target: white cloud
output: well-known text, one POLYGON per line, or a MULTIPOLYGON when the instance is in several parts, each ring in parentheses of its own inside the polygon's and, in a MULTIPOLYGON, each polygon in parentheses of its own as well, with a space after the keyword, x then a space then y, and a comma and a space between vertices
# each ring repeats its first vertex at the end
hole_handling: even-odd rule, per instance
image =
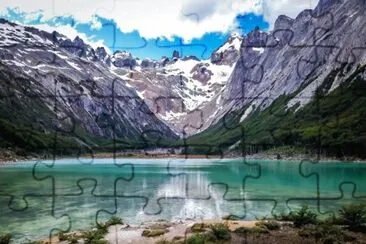
POLYGON ((34 0, 30 1, 18 0, 2 0, 0 3, 0 11, 4 11, 7 7, 14 8, 18 8, 22 11, 28 13, 42 11, 44 15, 44 19, 50 19, 56 16, 73 16, 77 22, 92 22, 94 28, 101 28, 100 24, 95 19, 95 15, 114 20, 119 28, 124 32, 130 32, 136 30, 145 38, 165 37, 170 38, 175 35, 183 38, 188 41, 194 38, 198 38, 208 32, 226 32, 231 30, 235 25, 235 17, 239 14, 249 13, 264 14, 265 19, 272 25, 279 14, 285 14, 291 17, 295 17, 300 11, 306 8, 314 7, 314 0, 107 0, 103 1, 97 0, 34 0))

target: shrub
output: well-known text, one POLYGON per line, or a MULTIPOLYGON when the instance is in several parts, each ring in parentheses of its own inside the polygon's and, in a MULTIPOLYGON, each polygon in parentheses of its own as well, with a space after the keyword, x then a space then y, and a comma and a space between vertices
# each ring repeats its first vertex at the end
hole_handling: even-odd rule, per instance
POLYGON ((259 227, 268 229, 269 230, 279 230, 281 227, 280 223, 276 222, 278 221, 273 221, 271 220, 269 221, 260 221, 255 224, 255 225, 259 227))
POLYGON ((60 232, 59 234, 58 232, 58 237, 59 241, 64 241, 68 240, 68 235, 64 232, 60 232))
POLYGON ((12 237, 12 235, 8 233, 9 234, 0 235, 0 244, 9 244, 12 237))
POLYGON ((215 224, 211 226, 211 228, 214 234, 218 240, 229 240, 231 237, 230 232, 227 226, 223 224, 219 223, 221 224, 215 224))
POLYGON ((202 234, 194 234, 190 236, 187 240, 187 244, 205 244, 206 242, 206 236, 202 234))
POLYGON ((98 240, 99 241, 103 241, 100 239, 103 239, 106 232, 105 233, 104 229, 94 229, 92 230, 83 232, 83 236, 85 243, 90 244, 99 244, 98 240))
POLYGON ((142 236, 149 237, 153 237, 162 235, 168 232, 168 230, 166 229, 146 229, 142 232, 142 236))
POLYGON ((291 211, 288 216, 281 215, 285 218, 281 219, 284 220, 292 221, 295 227, 298 227, 296 228, 309 224, 316 224, 318 223, 317 219, 317 215, 310 210, 309 210, 308 206, 303 206, 300 210, 296 211, 291 211))
POLYGON ((351 227, 359 227, 364 223, 366 222, 366 205, 364 204, 349 204, 351 205, 346 205, 342 207, 339 211, 340 218, 343 223, 350 226, 351 227))
POLYGON ((268 230, 257 226, 255 227, 250 228, 246 227, 241 227, 237 228, 234 232, 239 235, 256 234, 268 234, 269 232, 268 230))
POLYGON ((114 225, 121 224, 121 225, 123 224, 123 220, 119 217, 115 216, 113 216, 104 224, 108 227, 114 225))
POLYGON ((78 243, 78 238, 74 236, 69 237, 69 240, 68 240, 70 244, 74 244, 78 243))
POLYGON ((317 225, 315 226, 310 226, 302 228, 301 228, 298 233, 300 237, 301 236, 305 238, 314 238, 317 244, 320 240, 323 243, 343 243, 351 240, 354 241, 354 240, 351 235, 348 238, 341 228, 337 226, 327 225, 317 225))

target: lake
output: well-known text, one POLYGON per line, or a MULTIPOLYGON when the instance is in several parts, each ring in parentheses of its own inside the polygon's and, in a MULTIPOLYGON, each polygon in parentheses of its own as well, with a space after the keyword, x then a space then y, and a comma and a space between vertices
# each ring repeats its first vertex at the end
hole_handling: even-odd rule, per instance
POLYGON ((358 163, 341 163, 297 161, 269 161, 234 159, 129 159, 66 159, 53 161, 30 161, 0 166, 0 233, 11 232, 19 243, 47 236, 60 230, 73 230, 87 228, 97 220, 101 222, 116 214, 123 218, 126 223, 133 224, 160 219, 171 220, 183 220, 188 218, 203 219, 214 219, 229 215, 235 215, 248 220, 269 216, 274 213, 288 212, 306 204, 323 217, 337 211, 340 206, 353 202, 364 202, 366 198, 366 164, 358 163))

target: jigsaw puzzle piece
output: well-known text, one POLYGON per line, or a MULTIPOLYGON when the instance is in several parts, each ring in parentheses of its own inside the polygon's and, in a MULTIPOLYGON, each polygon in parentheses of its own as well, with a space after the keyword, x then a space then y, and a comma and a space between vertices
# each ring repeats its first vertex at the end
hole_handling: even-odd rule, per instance
POLYGON ((243 216, 245 211, 244 204, 241 198, 229 201, 224 198, 227 191, 227 185, 224 183, 211 183, 205 186, 205 189, 207 197, 168 197, 158 199, 158 203, 161 210, 160 215, 166 218, 174 221, 192 219, 198 220, 207 219, 220 219, 227 216, 243 216))
POLYGON ((119 31, 115 23, 111 22, 109 23, 104 23, 103 22, 102 27, 104 30, 108 29, 112 30, 110 31, 112 38, 112 42, 111 44, 107 44, 108 47, 113 50, 129 50, 140 49, 145 48, 148 44, 147 40, 144 38, 142 36, 140 41, 133 40, 135 44, 130 46, 120 44, 120 43, 122 39, 118 38, 118 31, 119 31))
POLYGON ((279 212, 283 212, 287 209, 286 205, 286 201, 288 197, 292 196, 294 188, 293 187, 293 183, 300 185, 304 183, 298 180, 299 177, 295 175, 291 175, 292 179, 288 179, 287 173, 285 178, 280 176, 284 166, 297 170, 298 166, 296 163, 290 162, 278 162, 258 160, 253 160, 243 159, 243 164, 245 163, 255 169, 255 173, 247 174, 241 177, 240 185, 236 187, 237 189, 230 187, 224 200, 233 201, 242 199, 246 211, 244 216, 237 216, 244 219, 245 218, 263 217, 265 216, 269 217, 279 212), (293 180, 291 184, 275 183, 282 181, 291 182, 287 180, 293 180), (282 188, 275 187, 280 184, 282 188), (264 208, 267 213, 264 213, 264 208))
POLYGON ((0 195, 3 199, 7 199, 7 203, 2 207, 8 208, 15 212, 20 212, 24 211, 28 209, 29 205, 28 201, 26 199, 27 196, 50 196, 53 190, 52 185, 47 182, 41 182, 37 181, 33 178, 32 171, 32 167, 36 162, 31 161, 22 163, 18 162, 19 166, 6 165, 1 167, 0 178, 0 195), (22 181, 18 181, 21 176, 22 181))
MULTIPOLYGON (((105 210, 103 211, 113 212, 115 208, 115 197, 113 192, 111 193, 106 190, 101 190, 97 188, 98 183, 97 179, 91 178, 82 178, 82 177, 78 180, 77 185, 80 189, 80 193, 67 193, 61 194, 57 193, 55 197, 55 204, 54 208, 55 214, 59 215, 63 215, 67 214, 72 221, 71 229, 73 230, 82 229, 86 226, 90 224, 96 225, 100 225, 103 223, 98 222, 96 217, 101 208, 105 210)), ((103 181, 100 182, 104 183, 103 181)))
POLYGON ((62 159, 54 161, 47 160, 34 165, 33 170, 34 178, 38 181, 44 181, 51 185, 54 185, 54 194, 57 196, 75 196, 82 195, 84 191, 83 187, 80 184, 84 181, 91 181, 95 182, 95 189, 93 189, 93 193, 97 196, 105 196, 103 195, 115 196, 115 185, 117 180, 129 182, 134 178, 134 165, 125 161, 119 162, 123 159, 110 158, 112 159, 95 159, 91 162, 86 160, 86 163, 82 164, 80 160, 74 159, 62 159), (104 174, 100 174, 101 170, 104 174))
POLYGON ((310 48, 315 47, 320 44, 317 42, 326 36, 330 32, 334 29, 334 15, 330 12, 318 13, 312 10, 303 10, 296 19, 304 19, 304 21, 296 21, 291 27, 292 30, 296 30, 294 37, 291 39, 290 46, 294 48, 310 48), (312 33, 309 39, 305 40, 299 37, 297 32, 306 33, 312 33))
POLYGON ((315 190, 315 194, 305 195, 309 197, 302 197, 287 200, 290 205, 293 201, 298 202, 309 203, 310 201, 312 207, 317 210, 319 214, 324 215, 334 214, 341 205, 347 204, 356 201, 365 201, 366 189, 363 183, 365 180, 365 173, 366 167, 360 163, 350 163, 350 165, 334 162, 331 163, 315 161, 309 161, 305 160, 300 163, 299 171, 300 175, 305 178, 312 178, 316 183, 315 190), (345 192, 351 192, 351 194, 345 194, 345 192))
MULTIPOLYGON (((3 207, 0 209, 0 223, 9 223, 6 225, 1 225, 1 230, 7 233, 11 233, 20 243, 29 243, 35 240, 45 240, 53 243, 55 242, 51 241, 53 236, 62 231, 70 231, 71 227, 71 221, 68 215, 58 215, 53 212, 53 201, 52 196, 43 195, 35 196, 27 196, 24 198, 27 203, 27 208, 21 211, 15 211, 11 208, 3 207), (42 222, 38 220, 42 218, 42 222)), ((0 203, 2 207, 4 198, 0 196, 0 203)))

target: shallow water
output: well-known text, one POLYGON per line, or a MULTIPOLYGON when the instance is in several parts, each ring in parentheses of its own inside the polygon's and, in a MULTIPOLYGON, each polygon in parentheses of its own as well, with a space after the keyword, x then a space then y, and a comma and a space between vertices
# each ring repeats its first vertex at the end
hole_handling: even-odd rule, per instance
POLYGON ((104 221, 112 215, 118 215, 128 223, 137 224, 147 221, 160 219, 175 220, 190 218, 207 219, 219 218, 232 214, 249 220, 295 209, 304 204, 308 205, 322 217, 336 211, 341 205, 352 202, 361 202, 366 200, 366 164, 356 163, 323 163, 274 161, 199 159, 115 159, 100 159, 88 160, 64 159, 64 160, 35 162, 34 160, 0 167, 0 233, 12 232, 17 244, 47 236, 50 232, 55 233, 59 230, 72 230, 86 228, 95 221, 104 221))

